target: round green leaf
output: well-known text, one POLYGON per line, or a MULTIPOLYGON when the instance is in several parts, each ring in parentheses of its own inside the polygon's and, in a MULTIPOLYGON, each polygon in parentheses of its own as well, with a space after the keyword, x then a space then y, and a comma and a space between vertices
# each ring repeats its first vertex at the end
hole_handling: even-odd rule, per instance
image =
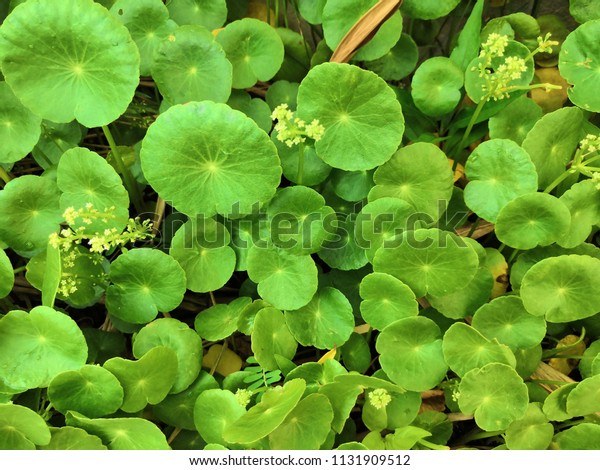
POLYGON ((318 156, 332 167, 350 171, 367 170, 382 164, 388 160, 400 145, 404 129, 404 120, 401 107, 392 89, 380 78, 373 73, 348 64, 324 63, 313 68, 301 83, 298 93, 298 117, 308 122, 317 119, 325 128, 324 136, 314 145, 318 156), (371 132, 376 127, 377 133, 371 132))
POLYGON ((572 187, 561 195, 560 200, 566 205, 570 212, 571 216, 571 223, 568 231, 559 239, 557 243, 564 248, 575 248, 586 240, 592 231, 592 226, 600 223, 600 194, 594 182, 590 180, 583 180, 571 186, 572 187))
POLYGON ((408 390, 415 391, 429 390, 439 384, 446 374, 447 369, 442 350, 442 336, 439 327, 430 319, 418 316, 405 318, 392 323, 382 330, 377 339, 376 348, 380 355, 379 359, 382 369, 390 378, 394 382, 408 390))
POLYGON ((337 218, 333 209, 325 204, 325 199, 314 190, 303 186, 292 186, 279 190, 267 207, 268 222, 270 230, 271 240, 277 247, 284 248, 290 253, 300 255, 307 255, 319 251, 324 242, 332 238, 337 226, 337 218))
POLYGON ((547 449, 554 435, 554 427, 548 421, 541 408, 540 403, 529 403, 526 414, 523 418, 512 422, 507 428, 505 437, 507 448, 511 450, 543 450, 547 449))
POLYGON ((497 363, 506 364, 512 367, 516 367, 516 361, 514 356, 508 347, 503 345, 499 344, 497 340, 488 340, 474 328, 464 323, 456 322, 445 332, 443 340, 443 351, 445 360, 449 367, 461 377, 465 376, 469 371, 480 368, 490 363, 497 363))
POLYGON ((111 12, 120 22, 126 26, 137 46, 140 54, 140 71, 141 75, 150 75, 155 53, 162 40, 164 39, 175 30, 176 25, 173 21, 169 21, 169 12, 161 0, 117 0, 110 9, 111 12))
POLYGON ((64 414, 68 411, 75 411, 81 413, 90 418, 96 418, 111 414, 117 411, 123 403, 124 391, 118 379, 106 369, 96 365, 86 365, 76 371, 66 371, 56 376, 50 383, 48 389, 48 396, 55 409, 64 414))
POLYGON ((195 380, 199 373, 202 360, 202 343, 195 331, 188 327, 185 323, 173 318, 160 318, 148 324, 135 335, 133 342, 133 353, 136 358, 141 359, 156 346, 164 346, 173 350, 177 356, 177 373, 175 382, 169 393, 178 393, 183 391, 195 380))
POLYGON ((579 360, 578 368, 583 378, 587 378, 593 375, 595 375, 594 364, 597 358, 600 357, 600 338, 590 343, 583 354, 583 357, 579 360))
POLYGON ((544 319, 531 315, 524 308, 522 300, 516 296, 506 296, 496 298, 481 307, 476 311, 471 323, 474 328, 487 338, 491 340, 495 339, 513 350, 531 348, 541 343, 546 333, 546 324, 544 319))
POLYGON ((373 61, 369 61, 364 64, 366 68, 376 73, 385 80, 400 80, 408 76, 416 67, 419 57, 418 47, 412 38, 407 34, 402 33, 400 39, 393 48, 382 57, 373 61))
POLYGON ((57 183, 59 188, 63 193, 60 199, 60 206, 63 213, 67 208, 72 207, 76 210, 86 209, 87 204, 92 204, 93 208, 101 213, 111 213, 112 217, 106 217, 107 223, 100 218, 93 219, 91 224, 84 223, 82 217, 78 217, 71 228, 86 227, 86 233, 103 232, 107 229, 115 228, 120 231, 124 228, 129 218, 129 197, 118 174, 106 160, 96 153, 83 148, 78 147, 66 151, 60 159, 57 170, 57 183))
POLYGON ((462 319, 471 314, 488 301, 492 292, 494 281, 493 277, 489 270, 485 267, 479 267, 474 277, 466 286, 461 289, 446 295, 440 296, 428 295, 427 299, 434 308, 448 318, 457 319, 462 319))
POLYGON ((414 102, 418 109, 428 116, 437 117, 442 116, 454 110, 462 98, 461 91, 463 84, 463 72, 453 61, 445 57, 433 57, 423 62, 416 71, 413 78, 411 92, 414 102))
POLYGON ((326 396, 318 393, 312 394, 301 400, 291 412, 287 416, 280 426, 269 434, 269 439, 270 449, 275 450, 305 450, 318 449, 326 440, 330 430, 330 426, 333 419, 333 411, 330 403, 326 396))
POLYGON ((155 424, 148 420, 140 418, 108 418, 90 419, 78 413, 72 412, 68 412, 66 416, 67 425, 83 429, 89 433, 98 436, 107 447, 111 450, 169 450, 170 448, 163 433, 155 424))
POLYGON ((594 375, 583 380, 570 392, 567 398, 566 405, 567 413, 572 416, 585 416, 600 412, 600 375, 594 375))
POLYGON ((317 290, 317 269, 313 260, 309 255, 303 256, 295 256, 280 248, 261 248, 255 245, 249 250, 248 261, 248 274, 251 280, 258 283, 258 291, 261 297, 276 308, 283 309, 297 309, 306 305, 310 302, 317 290))
POLYGON ((11 403, 12 404, 0 404, 0 450, 35 450, 35 445, 44 445, 49 443, 51 438, 50 431, 46 423, 42 417, 29 408, 11 403))
POLYGON ((325 243, 317 255, 328 265, 333 268, 346 271, 351 270, 356 270, 365 266, 368 262, 364 247, 359 245, 359 240, 355 237, 356 224, 356 214, 352 213, 344 217, 339 218, 337 224, 336 238, 325 243))
POLYGON ((6 80, 22 103, 39 117, 64 124, 76 119, 87 127, 97 127, 109 124, 123 114, 131 101, 139 81, 139 52, 127 29, 105 9, 91 0, 65 0, 58 4, 50 0, 34 0, 12 12, 0 29, 1 53, 3 57, 2 70, 6 80))
POLYGON ((539 262, 529 269, 523 278, 520 294, 527 312, 537 316, 545 316, 546 320, 555 323, 567 322, 588 317, 593 315, 600 311, 600 292, 596 287, 597 281, 600 277, 600 260, 589 256, 577 255, 564 255, 556 257, 547 258, 539 262))
POLYGON ((488 120, 490 139, 510 139, 520 146, 528 133, 542 116, 543 112, 541 107, 531 99, 522 95, 488 120))
POLYGON ((354 317, 351 305, 346 297, 337 289, 330 287, 321 288, 308 304, 296 310, 286 310, 285 317, 289 329, 298 342, 305 346, 314 346, 319 349, 331 349, 342 346, 349 339, 354 327, 354 317))
POLYGON ((221 27, 225 22, 227 18, 227 2, 224 0, 168 0, 167 5, 171 18, 179 25, 193 24, 197 24, 211 30, 221 27))
POLYGON ((176 394, 170 394, 163 400, 153 407, 153 414, 161 421, 168 425, 181 428, 187 430, 196 430, 194 422, 194 406, 199 395, 206 390, 213 389, 218 389, 219 385, 214 377, 205 371, 201 371, 196 380, 185 390, 176 394))
POLYGON ((468 158, 465 168, 465 173, 469 181, 464 191, 465 204, 480 217, 491 222, 495 222, 501 209, 509 202, 519 196, 537 191, 538 181, 536 170, 528 154, 516 143, 507 139, 495 139, 481 143, 468 158))
POLYGON ((172 240, 170 254, 181 266, 185 272, 187 281, 187 288, 195 292, 207 292, 219 289, 229 280, 235 269, 236 257, 234 250, 229 246, 230 240, 230 234, 222 224, 214 220, 198 217, 190 220, 177 230, 172 240))
POLYGON ((59 191, 55 182, 49 178, 30 175, 25 175, 11 180, 0 192, 0 239, 19 254, 23 256, 29 257, 46 250, 49 235, 59 230, 59 224, 63 221, 62 214, 59 208, 59 191))
POLYGON ((140 324, 147 323, 153 320, 159 312, 168 312, 176 308, 181 302, 186 289, 186 280, 185 273, 176 260, 161 251, 149 248, 140 248, 131 250, 119 256, 111 265, 110 278, 113 284, 109 286, 106 292, 106 306, 110 314, 126 322, 140 324))
POLYGON ((295 379, 286 383, 283 387, 279 386, 267 389, 260 402, 235 421, 227 425, 223 432, 223 438, 230 443, 250 444, 268 435, 283 423, 285 419, 295 407, 302 397, 306 387, 304 380, 300 379, 295 379))
POLYGON ((12 290, 14 283, 15 278, 12 266, 10 260, 3 250, 0 247, 0 299, 6 297, 12 290))
POLYGON ((513 368, 507 365, 498 363, 490 363, 483 367, 469 371, 460 382, 458 403, 462 413, 474 414, 476 424, 485 431, 505 430, 511 423, 524 417, 528 407, 528 394, 527 387, 513 368))
POLYGON ((582 23, 592 20, 600 19, 600 5, 594 0, 569 0, 569 11, 571 15, 577 22, 582 23))
MULTIPOLYGON (((376 4, 378 0, 328 0, 322 12, 322 18, 323 30, 327 44, 334 51, 345 35, 366 12, 376 4)), ((374 60, 383 56, 398 42, 402 29, 402 15, 396 11, 390 18, 385 21, 370 40, 356 52, 352 59, 359 60, 374 60)))
POLYGON ((554 111, 543 116, 528 133, 522 144, 523 149, 527 152, 535 166, 538 174, 538 184, 540 189, 544 189, 549 185, 566 170, 566 166, 570 160, 581 139, 582 127, 584 122, 582 110, 575 107, 566 107, 554 111))
POLYGON ((384 197, 394 197, 402 199, 412 204, 416 212, 422 213, 429 217, 431 222, 437 221, 445 210, 453 191, 453 177, 452 170, 444 153, 435 145, 428 143, 415 143, 397 151, 391 159, 376 170, 374 176, 375 185, 369 194, 369 202, 384 197))
POLYGON ((51 440, 47 445, 37 446, 37 450, 107 450, 107 447, 103 445, 101 440, 99 437, 89 434, 82 429, 69 426, 64 426, 59 428, 50 428, 51 436, 51 440))
POLYGON ((413 291, 418 298, 428 294, 440 296, 460 290, 471 281, 477 272, 479 261, 477 254, 473 247, 454 234, 436 229, 419 229, 405 232, 397 239, 397 246, 380 248, 376 253, 373 264, 375 271, 390 274, 407 284, 413 291))
POLYGON ((195 403, 193 415, 195 426, 201 437, 209 444, 220 444, 225 445, 228 443, 222 438, 224 430, 246 413, 246 409, 238 401, 235 395, 229 390, 214 389, 203 391, 198 397, 195 403))
POLYGON ((325 4, 327 0, 298 0, 298 10, 303 18, 309 23, 314 25, 318 25, 322 23, 322 15, 325 4))
POLYGON ((597 72, 597 65, 600 60, 600 46, 596 39, 600 33, 600 18, 586 22, 570 33, 562 44, 559 56, 559 69, 560 73, 572 87, 568 89, 568 95, 571 102, 588 111, 596 112, 600 111, 600 98, 596 91, 600 85, 600 76, 597 72))
POLYGON ((306 45, 304 33, 297 32, 287 27, 277 27, 276 31, 282 41, 284 48, 284 60, 279 70, 273 78, 273 80, 285 80, 293 82, 300 82, 309 71, 312 52, 306 45))
POLYGON ((367 258, 372 262, 376 252, 381 246, 385 246, 404 231, 422 227, 425 225, 420 223, 419 215, 415 213, 413 206, 404 200, 393 197, 382 197, 366 204, 361 210, 356 219, 355 228, 355 237, 358 244, 366 250, 367 258))
POLYGON ((279 356, 291 360, 295 356, 297 345, 296 341, 286 325, 286 317, 277 309, 270 307, 259 311, 256 316, 254 322, 254 326, 251 337, 251 342, 252 351, 256 360, 261 367, 266 370, 275 370, 279 368, 277 357, 279 356))
POLYGON ((561 450, 584 450, 588 451, 593 450, 600 450, 600 425, 592 423, 581 423, 555 435, 551 448, 561 450))
POLYGON ((334 169, 331 174, 331 185, 336 195, 342 199, 352 202, 357 202, 366 198, 373 185, 373 181, 372 176, 374 171, 364 171, 366 170, 352 172, 334 169))
POLYGON ((350 337, 341 348, 341 352, 344 365, 349 371, 355 371, 362 374, 366 372, 372 363, 372 359, 371 355, 370 346, 368 342, 363 335, 353 332, 350 337))
POLYGON ((47 307, 38 306, 28 313, 21 311, 11 311, 0 319, 0 389, 6 386, 14 390, 23 391, 34 388, 47 387, 53 378, 61 372, 80 369, 85 363, 87 358, 87 347, 84 336, 76 322, 66 315, 47 307))
POLYGON ((497 238, 503 243, 514 248, 524 250, 531 249, 537 246, 546 246, 555 242, 566 234, 571 224, 571 216, 568 208, 560 199, 545 193, 530 193, 518 197, 507 203, 498 214, 495 227, 497 238))
POLYGON ((152 76, 156 82, 162 95, 172 104, 182 104, 191 101, 210 100, 223 103, 227 101, 230 95, 232 79, 232 65, 227 59, 222 48, 215 40, 212 34, 202 26, 181 26, 174 31, 167 40, 163 40, 157 50, 152 68, 152 76))
POLYGON ((402 11, 409 15, 412 18, 428 20, 436 19, 445 16, 453 10, 460 2, 460 0, 405 0, 402 5, 402 11))
POLYGON ((570 393, 578 384, 576 383, 569 383, 558 388, 548 395, 544 401, 543 406, 543 412, 549 420, 556 421, 565 421, 573 417, 567 411, 567 400, 570 393))
POLYGON ((288 104, 289 108, 294 111, 297 106, 297 95, 299 87, 299 83, 294 82, 290 82, 286 80, 278 80, 271 84, 266 93, 265 99, 272 111, 274 109, 282 103, 288 104))
POLYGON ((16 98, 8 84, 4 82, 0 82, 0 139, 3 143, 0 153, 0 162, 5 163, 11 163, 16 162, 25 157, 34 147, 40 138, 41 132, 41 118, 38 117, 22 105, 20 101, 16 98))
POLYGON ((162 346, 157 346, 148 351, 142 358, 136 361, 132 361, 117 357, 110 359, 102 366, 116 376, 124 389, 124 397, 121 409, 126 412, 133 413, 144 409, 146 405, 160 403, 167 395, 175 383, 178 367, 177 355, 172 349, 162 346))
POLYGON ((245 18, 228 24, 218 35, 216 39, 221 45, 233 67, 233 88, 243 89, 251 87, 259 81, 268 81, 277 73, 281 66, 284 58, 284 48, 282 40, 274 29, 266 23, 253 18, 245 18))
POLYGON ((218 304, 203 310, 199 312, 194 321, 194 327, 200 337, 205 340, 210 341, 219 341, 232 335, 238 328, 238 321, 242 313, 252 302, 249 297, 240 297, 227 304, 218 304))
POLYGON ((174 106, 164 113, 150 126, 142 144, 141 161, 145 177, 162 198, 170 202, 176 209, 189 215, 200 214, 209 217, 217 213, 228 214, 235 210, 239 213, 249 213, 253 205, 267 201, 273 196, 280 181, 281 169, 275 146, 264 132, 249 118, 225 105, 206 101, 174 106), (179 178, 173 179, 172 174, 178 174, 179 178))
POLYGON ((360 285, 360 295, 363 300, 360 305, 361 314, 364 320, 375 329, 381 330, 395 321, 408 317, 417 316, 419 307, 414 294, 410 288, 401 281, 388 274, 382 273, 371 273, 363 278, 360 285))

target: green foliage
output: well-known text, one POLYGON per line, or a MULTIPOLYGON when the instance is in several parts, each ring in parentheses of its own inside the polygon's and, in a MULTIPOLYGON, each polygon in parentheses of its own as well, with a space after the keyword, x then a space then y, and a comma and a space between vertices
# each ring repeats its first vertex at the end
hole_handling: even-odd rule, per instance
POLYGON ((494 1, 404 0, 400 9, 378 17, 386 4, 375 0, 62 0, 12 0, 0 8, 0 449, 376 450, 443 449, 597 449, 600 438, 600 312, 598 231, 600 226, 599 2, 571 0, 568 5, 577 25, 515 5, 505 17, 494 1))

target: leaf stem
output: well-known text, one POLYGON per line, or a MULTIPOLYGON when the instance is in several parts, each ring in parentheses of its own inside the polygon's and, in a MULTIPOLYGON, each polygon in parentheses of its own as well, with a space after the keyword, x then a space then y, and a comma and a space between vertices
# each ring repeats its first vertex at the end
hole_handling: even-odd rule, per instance
POLYGON ((574 173, 571 169, 568 170, 564 172, 551 183, 543 192, 548 194, 562 182, 567 178, 574 173))
MULTIPOLYGON (((468 124, 464 134, 458 146, 457 151, 458 152, 463 149, 463 147, 467 140, 473 128, 476 123, 479 116, 486 102, 487 102, 490 97, 486 96, 481 99, 476 108, 468 124)), ((453 159, 456 161, 459 159, 455 158, 453 159)))
POLYGON ((303 181, 304 165, 304 145, 305 144, 301 143, 298 146, 298 152, 299 150, 298 159, 299 157, 298 163, 297 185, 302 185, 303 181))
POLYGON ((102 126, 102 129, 111 149, 118 171, 122 176, 126 187, 132 201, 138 213, 143 213, 143 206, 142 197, 136 182, 128 168, 124 163, 119 152, 117 145, 108 126, 102 126))
POLYGON ((12 180, 11 176, 8 173, 0 164, 0 178, 7 184, 12 180))
POLYGON ((13 272, 15 274, 17 274, 25 271, 28 268, 25 266, 21 266, 21 267, 14 269, 13 272))

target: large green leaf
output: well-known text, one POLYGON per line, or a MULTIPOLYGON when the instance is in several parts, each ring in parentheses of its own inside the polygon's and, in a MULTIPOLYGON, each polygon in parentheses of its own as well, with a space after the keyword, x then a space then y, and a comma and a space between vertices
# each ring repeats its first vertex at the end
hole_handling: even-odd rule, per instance
POLYGON ((282 40, 275 30, 268 24, 253 18, 245 18, 228 24, 217 36, 217 40, 223 48, 229 61, 233 66, 233 79, 232 84, 233 88, 250 88, 259 81, 268 81, 277 73, 282 64, 284 57, 284 48, 282 40))
POLYGON ((600 260, 585 255, 563 255, 544 259, 530 268, 523 278, 520 294, 527 312, 537 316, 545 316, 547 321, 558 323, 573 321, 591 316, 600 311, 600 292, 596 287, 596 283, 600 276, 600 260))
POLYGON ((571 222, 568 231, 559 239, 557 243, 564 248, 574 248, 578 246, 586 240, 592 231, 592 227, 600 222, 600 191, 596 188, 596 184, 590 180, 583 180, 571 186, 571 188, 563 193, 559 199, 566 205, 570 212, 571 216, 571 222))
POLYGON ((62 372, 79 369, 85 364, 87 357, 87 347, 84 336, 76 322, 66 315, 47 307, 36 307, 28 313, 16 310, 10 312, 0 319, 0 389, 7 387, 11 390, 23 391, 34 388, 47 387, 53 378, 62 372))
POLYGON ((332 167, 350 171, 371 169, 387 161, 400 145, 404 129, 404 120, 401 107, 394 93, 384 81, 373 73, 348 64, 326 63, 314 67, 301 83, 298 93, 298 117, 307 122, 317 119, 325 129, 323 136, 315 145, 317 155, 332 167), (377 128, 377 134, 371 131, 377 128))
POLYGON ((106 292, 106 306, 111 315, 130 323, 142 324, 150 322, 161 312, 168 312, 176 308, 181 302, 186 289, 186 280, 185 273, 174 258, 158 250, 147 248, 140 248, 131 250, 117 258, 111 265, 110 278, 113 284, 109 286, 106 292))
POLYGON ((547 449, 554 435, 554 427, 548 422, 548 418, 544 414, 539 403, 530 403, 524 417, 511 423, 506 430, 506 445, 511 450, 542 450, 547 449))
POLYGON ((35 450, 35 445, 44 445, 49 443, 51 438, 50 431, 46 423, 41 416, 36 413, 32 410, 23 406, 10 403, 11 404, 0 404, 0 450, 35 450))
POLYGON ((582 423, 558 433, 554 437, 551 447, 552 449, 563 450, 584 450, 588 451, 593 450, 600 450, 600 425, 592 423, 582 423))
POLYGON ((539 188, 544 189, 565 171, 567 163, 571 160, 573 154, 582 136, 583 114, 579 108, 573 107, 559 109, 543 116, 528 133, 522 144, 523 148, 529 155, 537 170, 539 188))
POLYGON ((140 71, 141 75, 150 75, 156 50, 163 40, 176 29, 176 25, 173 21, 169 21, 169 13, 162 0, 117 0, 110 9, 111 13, 122 23, 127 27, 138 48, 140 55, 140 71))
POLYGON ((308 304, 296 310, 286 310, 285 315, 286 322, 292 334, 301 345, 308 346, 314 346, 319 349, 330 349, 342 346, 349 338, 354 327, 354 318, 352 308, 347 298, 337 289, 330 287, 324 287, 319 290, 308 304))
POLYGON ((174 384, 169 393, 178 393, 183 391, 195 380, 199 373, 202 360, 202 343, 195 331, 181 321, 173 318, 160 318, 150 323, 140 330, 134 337, 132 350, 135 357, 140 359, 153 348, 157 346, 164 346, 173 350, 177 357, 177 373, 174 384))
POLYGON ((439 327, 430 319, 418 316, 405 318, 392 323, 382 330, 377 339, 376 348, 380 355, 379 359, 382 369, 394 382, 408 390, 421 391, 431 389, 441 382, 447 371, 447 367, 442 350, 442 336, 439 327))
POLYGON ((443 152, 433 144, 420 142, 404 147, 397 151, 389 161, 382 165, 375 171, 374 178, 375 185, 369 194, 369 202, 384 197, 394 197, 402 199, 411 204, 416 212, 424 214, 429 218, 428 222, 436 222, 446 209, 446 206, 452 195, 453 189, 453 174, 448 160, 443 152))
POLYGON ((245 407, 240 404, 234 394, 228 390, 224 390, 218 389, 203 391, 197 398, 194 406, 193 415, 195 426, 202 438, 208 443, 227 445, 227 442, 223 438, 223 431, 246 413, 245 407))
POLYGON ((164 113, 150 126, 142 144, 141 159, 144 175, 155 190, 176 208, 189 215, 200 214, 208 218, 214 214, 248 213, 255 204, 266 202, 273 196, 280 181, 281 169, 275 146, 264 132, 249 118, 225 105, 206 101, 174 106, 164 113), (176 180, 171 176, 175 174, 180 175, 176 180))
POLYGON ((91 434, 96 435, 101 438, 103 443, 111 450, 168 450, 170 449, 165 436, 155 424, 148 420, 140 418, 108 418, 90 419, 78 413, 72 412, 66 413, 66 421, 68 425, 81 428, 91 434))
POLYGON ((1 247, 0 250, 0 299, 6 297, 12 290, 14 283, 15 278, 12 266, 10 260, 1 247))
POLYGON ((228 304, 217 304, 199 312, 194 321, 194 327, 202 339, 210 341, 218 341, 226 338, 235 332, 238 328, 238 321, 242 313, 252 302, 249 297, 238 297, 228 304))
POLYGON ((258 292, 262 298, 277 308, 291 310, 301 308, 310 302, 317 290, 317 269, 314 261, 309 255, 297 256, 289 254, 286 250, 278 248, 262 248, 254 246, 249 250, 248 261, 248 274, 251 280, 258 283, 258 292))
POLYGON ((597 72, 598 62, 600 58, 600 45, 596 39, 600 33, 600 18, 584 23, 568 35, 561 47, 559 58, 559 67, 560 73, 572 87, 568 89, 569 100, 578 106, 588 111, 595 112, 600 111, 600 97, 596 91, 600 83, 600 78, 597 72))
POLYGON ((260 402, 234 422, 227 425, 224 430, 223 437, 227 442, 232 443, 250 444, 268 435, 284 422, 285 418, 289 415, 301 399, 306 387, 305 381, 301 379, 295 379, 286 383, 283 387, 279 386, 267 389, 260 402))
POLYGON ((156 404, 161 402, 169 392, 175 383, 178 366, 177 355, 172 349, 162 346, 156 346, 150 350, 136 362, 118 357, 107 360, 103 367, 116 376, 124 389, 124 397, 121 409, 126 412, 131 413, 137 412, 145 408, 149 404, 156 404))
POLYGON ((227 2, 224 0, 168 0, 167 5, 171 18, 180 25, 191 24, 197 24, 211 30, 221 27, 227 18, 227 2))
POLYGON ((230 95, 232 79, 232 65, 227 59, 222 48, 214 39, 211 33, 201 26, 182 26, 173 31, 167 40, 163 40, 154 56, 154 62, 152 66, 152 76, 156 82, 162 95, 170 104, 181 104, 191 101, 211 100, 215 102, 226 102, 230 95))
POLYGON ((413 291, 417 297, 421 297, 428 293, 437 296, 445 295, 461 289, 472 280, 476 273, 479 263, 479 259, 473 247, 454 234, 436 229, 416 229, 418 230, 404 232, 397 240, 396 246, 380 248, 376 253, 373 264, 375 271, 390 274, 407 284, 413 291))
POLYGON ((136 46, 127 29, 105 9, 91 0, 65 0, 58 3, 51 0, 34 0, 13 11, 0 27, 0 55, 2 59, 2 71, 7 82, 26 107, 42 118, 61 123, 65 123, 76 119, 87 127, 96 127, 109 124, 123 114, 131 101, 139 81, 140 56, 136 46))
POLYGON ((537 191, 538 179, 535 167, 528 154, 516 143, 507 139, 493 139, 479 145, 468 158, 465 169, 465 173, 469 180, 464 192, 465 204, 479 216, 491 222, 495 222, 500 211, 507 203, 519 196, 537 191))
POLYGON ((236 258, 234 250, 229 246, 230 240, 230 235, 228 231, 221 223, 209 218, 196 217, 190 220, 178 229, 171 242, 170 254, 181 266, 186 273, 187 288, 195 292, 207 292, 219 289, 229 280, 235 268, 236 258))
POLYGON ((582 23, 592 20, 600 19, 600 5, 594 0, 569 0, 569 12, 577 22, 582 23))
POLYGON ((5 163, 12 163, 18 161, 26 156, 34 147, 40 137, 41 131, 41 119, 26 108, 21 103, 15 96, 9 86, 6 82, 0 82, 0 139, 3 143, 0 153, 0 162, 5 163))
POLYGON ((90 418, 96 418, 108 415, 117 411, 123 403, 124 391, 119 381, 111 372, 97 365, 86 365, 76 371, 66 371, 56 376, 50 383, 48 389, 48 396, 55 409, 64 414, 68 411, 75 411, 81 413, 90 418))
POLYGON ((463 84, 464 78, 462 70, 450 59, 445 57, 433 57, 423 62, 416 70, 412 81, 411 92, 414 102, 418 109, 428 116, 439 117, 444 115, 454 110, 462 98, 461 91, 463 84))
POLYGON ((316 393, 308 396, 300 401, 279 427, 269 434, 269 442, 271 450, 302 450, 319 449, 320 445, 324 443, 329 433, 331 423, 333 419, 333 410, 328 398, 324 395, 316 393))
POLYGON ((46 250, 49 235, 57 231, 63 219, 59 206, 59 191, 55 182, 49 178, 30 175, 25 175, 12 180, 0 192, 0 238, 21 256, 31 257, 46 250))
POLYGON ((514 369, 508 365, 497 363, 490 363, 483 367, 467 372, 460 383, 458 403, 463 413, 474 414, 476 424, 485 431, 505 430, 511 423, 524 417, 527 411, 528 403, 528 394, 527 387, 514 369))

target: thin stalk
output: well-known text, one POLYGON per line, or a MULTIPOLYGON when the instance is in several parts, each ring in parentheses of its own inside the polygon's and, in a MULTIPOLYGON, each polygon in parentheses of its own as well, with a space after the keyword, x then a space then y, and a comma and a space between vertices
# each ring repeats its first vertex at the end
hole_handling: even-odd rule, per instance
MULTIPOLYGON (((457 151, 458 153, 462 150, 465 143, 470 135, 471 132, 484 106, 488 99, 485 97, 481 99, 476 108, 473 115, 470 120, 463 136, 458 146, 457 151)), ((457 161, 457 158, 454 159, 457 161)))
POLYGON ((503 243, 499 246, 498 250, 501 254, 502 252, 506 247, 507 246, 503 243))
POLYGON ((12 179, 11 177, 1 165, 0 166, 0 177, 6 184, 10 182, 12 179))
POLYGON ((182 428, 176 427, 172 432, 168 438, 167 443, 170 445, 173 441, 180 433, 182 430, 182 428))
POLYGON ((476 221, 473 223, 466 237, 469 238, 471 237, 479 225, 482 219, 479 217, 477 217, 476 221))
POLYGON ((514 259, 520 251, 521 250, 515 249, 510 256, 508 260, 509 265, 514 259))
POLYGON ((209 373, 210 375, 214 375, 215 372, 220 362, 225 351, 228 347, 228 342, 227 338, 226 338, 223 343, 222 347, 219 352, 218 356, 215 361, 209 373))
POLYGON ((102 126, 103 131, 111 149, 113 157, 116 163, 118 170, 121 174, 130 197, 138 213, 143 213, 143 206, 142 197, 136 182, 128 168, 124 163, 121 157, 116 143, 108 126, 102 126))
POLYGON ((275 0, 275 26, 278 27, 279 25, 280 7, 280 0, 275 0))
POLYGON ((548 186, 546 188, 543 192, 548 194, 549 193, 554 189, 562 182, 566 179, 571 175, 574 174, 571 170, 568 170, 564 172, 558 177, 548 186))
POLYGON ((25 266, 21 266, 21 267, 14 269, 13 272, 15 274, 17 274, 25 271, 28 268, 25 266))
POLYGON ((299 157, 298 163, 297 185, 302 185, 303 180, 304 168, 304 145, 305 144, 301 143, 298 146, 299 152, 298 159, 299 157))

